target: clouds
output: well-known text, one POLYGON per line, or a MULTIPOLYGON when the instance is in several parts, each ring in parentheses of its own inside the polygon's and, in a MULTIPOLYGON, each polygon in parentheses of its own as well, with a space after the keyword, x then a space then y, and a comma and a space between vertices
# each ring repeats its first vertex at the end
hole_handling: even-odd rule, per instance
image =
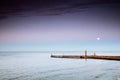
POLYGON ((120 39, 119 33, 120 35, 119 13, 120 12, 119 7, 119 1, 117 0, 14 0, 8 1, 10 0, 6 0, 2 2, 1 1, 0 10, 0 41, 3 42, 18 42, 30 41, 37 42, 35 41, 43 42, 47 42, 52 41, 50 42, 59 41, 68 41, 95 40, 99 35, 103 40, 120 39))
POLYGON ((119 0, 2 0, 0 3, 0 19, 5 19, 10 16, 20 16, 18 17, 24 16, 24 17, 28 14, 23 14, 23 12, 31 12, 31 11, 35 13, 30 15, 31 16, 35 15, 38 16, 44 16, 48 15, 46 16, 60 15, 68 13, 71 13, 83 11, 85 9, 90 7, 90 6, 102 4, 114 4, 119 3, 119 0))

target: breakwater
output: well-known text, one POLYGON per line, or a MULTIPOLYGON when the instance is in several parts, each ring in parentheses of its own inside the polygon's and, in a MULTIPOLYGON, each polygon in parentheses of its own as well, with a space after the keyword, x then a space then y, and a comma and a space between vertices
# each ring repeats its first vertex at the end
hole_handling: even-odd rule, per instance
POLYGON ((120 62, 120 56, 105 56, 101 55, 103 56, 99 55, 51 55, 51 58, 67 58, 80 59, 98 59, 111 60, 119 60, 120 62))

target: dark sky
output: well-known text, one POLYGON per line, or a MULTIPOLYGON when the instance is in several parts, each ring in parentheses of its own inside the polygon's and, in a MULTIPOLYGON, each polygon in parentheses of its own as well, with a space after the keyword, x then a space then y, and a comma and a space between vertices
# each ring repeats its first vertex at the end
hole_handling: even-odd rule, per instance
MULTIPOLYGON (((68 50, 72 49, 76 49, 77 46, 81 47, 84 44, 80 45, 80 43, 85 43, 86 45, 87 46, 84 45, 83 49, 87 47, 89 48, 92 47, 84 42, 87 41, 87 43, 93 43, 97 41, 99 38, 100 46, 95 43, 94 46, 96 46, 101 49, 105 49, 103 46, 107 47, 108 50, 117 47, 117 51, 120 43, 120 4, 119 0, 1 0, 0 3, 0 44, 3 44, 0 46, 0 50, 5 50, 6 46, 4 45, 15 44, 15 43, 19 44, 30 43, 28 44, 39 43, 44 43, 47 45, 41 44, 45 46, 44 49, 45 50, 49 49, 50 44, 53 43, 58 46, 55 46, 52 48, 59 47, 55 49, 57 49, 61 48, 60 43, 68 45, 68 43, 65 42, 69 42, 69 45, 65 47, 68 47, 68 50), (111 46, 114 44, 114 46, 109 48, 108 46, 105 46, 110 42, 111 46), (72 46, 74 47, 70 48, 68 46, 72 46), (108 43, 105 44, 106 40, 108 43)), ((15 45, 12 49, 14 50, 15 45)), ((11 50, 9 46, 8 48, 10 50, 11 50)))
MULTIPOLYGON (((9 17, 12 16, 28 16, 23 13, 25 12, 29 12, 33 11, 34 13, 35 14, 31 14, 36 16, 55 15, 59 15, 69 13, 79 12, 92 6, 105 5, 112 4, 117 5, 115 4, 119 5, 119 3, 120 5, 119 0, 1 0, 0 3, 0 19, 4 19, 9 17)), ((119 10, 120 6, 115 6, 111 5, 111 6, 109 5, 108 9, 112 9, 110 10, 113 11, 118 8, 119 10)))

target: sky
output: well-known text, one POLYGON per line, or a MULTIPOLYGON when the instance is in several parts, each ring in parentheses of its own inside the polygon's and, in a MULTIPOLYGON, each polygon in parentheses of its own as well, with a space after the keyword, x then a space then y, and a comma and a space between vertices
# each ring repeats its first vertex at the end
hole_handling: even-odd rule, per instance
POLYGON ((0 51, 83 51, 87 49, 87 50, 94 51, 120 51, 120 4, 119 0, 1 0, 0 3, 0 51))

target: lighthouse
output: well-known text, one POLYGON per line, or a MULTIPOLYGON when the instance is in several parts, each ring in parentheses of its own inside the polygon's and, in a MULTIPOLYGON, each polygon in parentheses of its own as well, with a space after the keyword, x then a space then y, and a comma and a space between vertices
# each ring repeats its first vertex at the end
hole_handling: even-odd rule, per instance
POLYGON ((85 58, 87 55, 87 50, 85 50, 85 58))

